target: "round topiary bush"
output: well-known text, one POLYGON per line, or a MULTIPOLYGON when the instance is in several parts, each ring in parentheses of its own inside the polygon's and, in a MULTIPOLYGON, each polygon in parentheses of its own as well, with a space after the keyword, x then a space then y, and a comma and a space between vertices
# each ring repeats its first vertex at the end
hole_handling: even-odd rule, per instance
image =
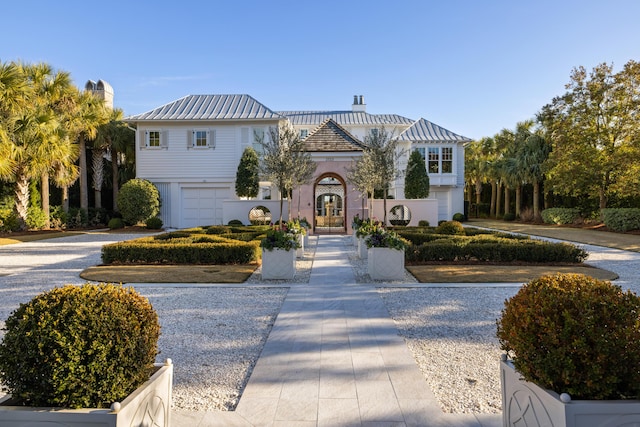
POLYGON ((515 368, 527 380, 558 393, 568 393, 575 399, 608 399, 637 398, 640 394, 640 297, 608 282, 577 274, 559 274, 538 278, 523 286, 516 295, 507 301, 497 324, 497 335, 502 349, 512 356, 515 368))
POLYGON ((454 214, 452 218, 454 221, 463 222, 465 217, 463 213, 458 212, 454 214))
POLYGON ((135 225, 157 215, 160 207, 160 196, 158 190, 154 184, 147 180, 141 179, 132 179, 123 185, 118 194, 117 200, 118 208, 126 224, 135 225))
POLYGON ((82 286, 68 285, 40 294, 14 311, 6 321, 5 335, 0 347, 0 381, 18 404, 30 406, 48 406, 73 408, 88 407, 104 408, 116 401, 120 401, 147 380, 153 372, 160 330, 158 316, 146 298, 139 295, 134 289, 112 284, 86 284, 82 286))
POLYGON ((511 212, 507 213, 506 212, 503 216, 503 220, 506 221, 511 222, 509 221, 514 221, 516 217, 515 213, 511 212))
POLYGON ((161 229, 163 225, 163 223, 162 219, 156 216, 154 216, 149 218, 145 221, 146 227, 147 229, 151 229, 156 230, 161 229))
POLYGON ((232 226, 240 226, 244 225, 241 220, 235 219, 231 220, 230 220, 227 225, 232 226))
POLYGON ((465 235, 464 226, 460 222, 456 221, 445 221, 440 223, 436 229, 436 234, 457 235, 465 235))
POLYGON ((425 220, 419 220, 418 225, 420 227, 429 227, 429 221, 425 220))
POLYGON ((109 220, 108 224, 108 228, 111 229, 119 229, 124 227, 124 221, 120 218, 113 218, 109 220))

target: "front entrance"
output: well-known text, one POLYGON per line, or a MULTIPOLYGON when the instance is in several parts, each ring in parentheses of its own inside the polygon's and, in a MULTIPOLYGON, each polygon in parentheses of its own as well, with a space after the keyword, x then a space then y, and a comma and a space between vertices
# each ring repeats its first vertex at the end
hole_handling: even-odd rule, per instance
POLYGON ((345 183, 340 177, 334 174, 326 174, 319 177, 315 184, 314 232, 318 233, 346 233, 345 212, 346 203, 345 196, 345 183))

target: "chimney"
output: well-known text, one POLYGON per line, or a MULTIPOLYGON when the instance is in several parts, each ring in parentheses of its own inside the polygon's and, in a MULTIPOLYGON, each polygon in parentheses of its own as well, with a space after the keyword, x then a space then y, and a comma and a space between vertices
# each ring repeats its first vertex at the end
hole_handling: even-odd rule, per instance
POLYGON ((363 95, 354 95, 354 102, 352 106, 352 112, 366 112, 366 104, 364 104, 364 100, 363 95))

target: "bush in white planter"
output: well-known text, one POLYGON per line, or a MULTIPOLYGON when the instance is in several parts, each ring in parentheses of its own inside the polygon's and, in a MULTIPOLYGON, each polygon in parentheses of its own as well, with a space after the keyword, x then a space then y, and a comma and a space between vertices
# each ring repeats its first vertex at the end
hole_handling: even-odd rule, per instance
POLYGON ((512 358, 515 369, 529 385, 505 383, 504 369, 509 366, 503 362, 503 411, 505 425, 512 425, 511 404, 531 391, 529 401, 542 406, 548 396, 556 396, 555 409, 546 408, 538 412, 552 415, 562 413, 563 421, 553 420, 554 425, 589 426, 585 418, 575 418, 571 411, 576 411, 579 402, 598 400, 598 404, 587 410, 588 418, 601 423, 603 418, 598 419, 594 407, 606 408, 613 401, 622 400, 623 407, 612 411, 605 417, 631 416, 640 420, 640 405, 631 405, 640 395, 640 297, 615 285, 583 275, 559 274, 539 278, 523 286, 517 294, 507 301, 497 324, 497 334, 501 347, 512 358), (538 392, 534 384, 543 390, 538 392))
POLYGON ((46 292, 21 305, 6 321, 5 335, 0 346, 0 382, 11 396, 11 405, 77 408, 108 408, 114 402, 121 401, 149 379, 153 372, 160 329, 157 315, 148 300, 129 288, 111 284, 86 284, 82 286, 69 285, 46 292))
POLYGON ((405 258, 404 250, 408 247, 409 242, 401 237, 396 233, 379 226, 374 229, 366 236, 364 240, 368 250, 368 272, 371 278, 375 280, 402 280, 405 276, 404 262, 405 258))
POLYGON ((263 279, 293 279, 295 275, 295 265, 296 251, 300 246, 296 235, 291 233, 285 225, 278 227, 274 227, 267 231, 265 238, 261 239, 262 257, 262 275, 263 279))

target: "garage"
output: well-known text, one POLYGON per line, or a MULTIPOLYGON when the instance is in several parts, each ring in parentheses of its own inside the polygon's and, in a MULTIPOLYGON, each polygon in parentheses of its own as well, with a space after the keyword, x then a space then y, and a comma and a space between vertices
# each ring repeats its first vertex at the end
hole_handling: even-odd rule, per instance
POLYGON ((181 191, 181 211, 182 217, 180 223, 180 228, 187 228, 205 225, 219 225, 223 223, 223 201, 229 197, 230 193, 228 188, 201 187, 183 187, 181 191))

